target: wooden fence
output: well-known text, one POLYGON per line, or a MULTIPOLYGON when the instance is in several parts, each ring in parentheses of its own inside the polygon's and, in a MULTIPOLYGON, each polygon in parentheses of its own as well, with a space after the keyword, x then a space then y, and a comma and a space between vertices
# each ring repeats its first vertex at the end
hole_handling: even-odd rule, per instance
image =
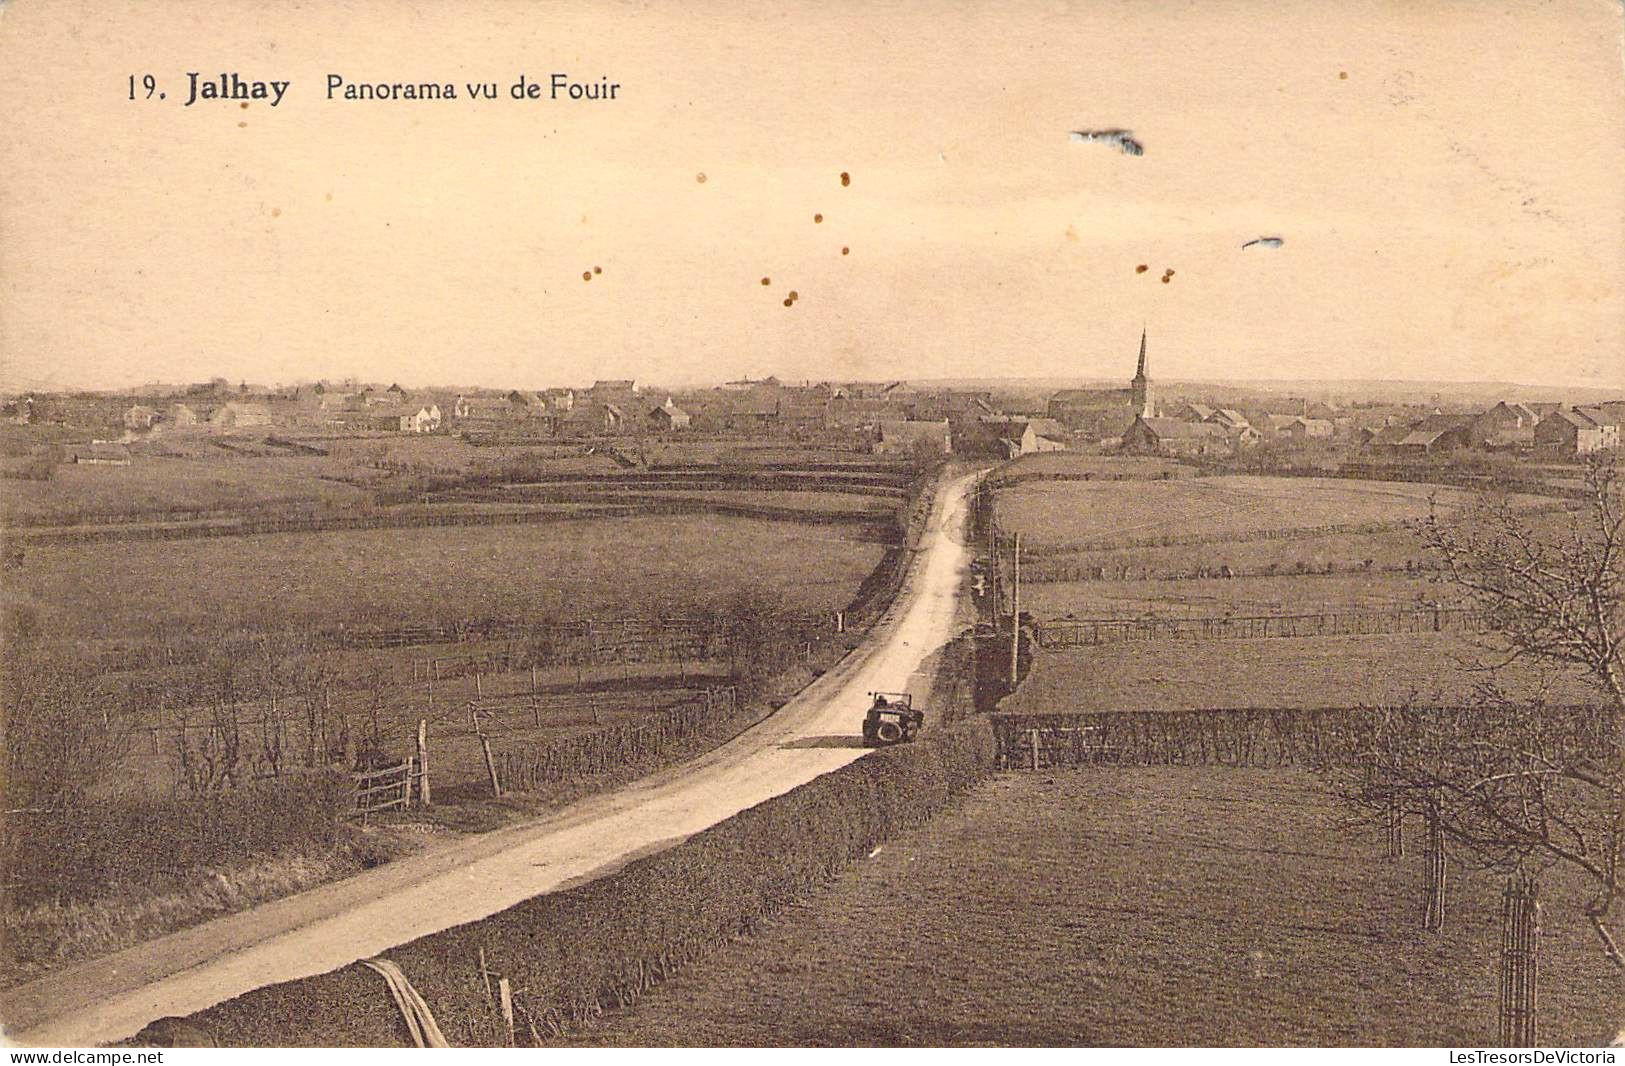
MULTIPOLYGON (((1054 768, 1099 765, 1216 765, 1266 768, 1293 765, 1313 765, 1342 738, 1355 719, 1380 712, 1368 707, 1333 707, 1325 708, 1230 708, 1164 712, 1128 711, 1028 714, 1001 712, 990 716, 995 740, 997 765, 1002 769, 1054 768)), ((1591 706, 1563 704, 1546 708, 1557 718, 1586 722, 1576 741, 1600 745, 1606 760, 1613 750, 1609 737, 1584 730, 1602 719, 1591 706)), ((1422 712, 1461 713, 1463 707, 1415 707, 1422 712)))
POLYGON ((393 809, 405 809, 412 805, 414 794, 421 795, 422 774, 415 759, 410 757, 401 763, 391 766, 354 772, 356 805, 349 817, 359 817, 365 822, 370 815, 393 809))
POLYGON ((1045 648, 1088 646, 1137 641, 1187 640, 1191 641, 1367 635, 1436 632, 1484 632, 1490 628, 1490 615, 1482 610, 1465 608, 1402 608, 1377 611, 1344 611, 1281 615, 1122 619, 1050 619, 1035 625, 1038 645, 1045 648))
POLYGON ((709 723, 731 715, 739 708, 735 689, 728 687, 707 690, 703 697, 660 711, 641 720, 539 743, 518 745, 494 753, 494 771, 502 793, 531 791, 551 784, 588 777, 620 767, 638 758, 661 754, 678 742, 701 731, 709 723))

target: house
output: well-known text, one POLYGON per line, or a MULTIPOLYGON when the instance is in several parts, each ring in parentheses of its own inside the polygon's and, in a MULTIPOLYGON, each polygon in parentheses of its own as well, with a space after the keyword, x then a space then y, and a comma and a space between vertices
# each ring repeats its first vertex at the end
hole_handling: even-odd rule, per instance
POLYGON ((623 409, 616 404, 589 399, 575 404, 570 412, 563 418, 562 427, 564 433, 579 436, 591 436, 621 433, 625 427, 625 417, 623 409))
POLYGON ((507 422, 516 420, 525 414, 525 406, 515 405, 512 400, 506 397, 491 397, 459 395, 453 405, 453 417, 461 421, 507 422))
POLYGON ((952 449, 952 432, 946 419, 931 421, 899 420, 885 420, 879 424, 878 437, 873 447, 874 454, 883 454, 916 456, 928 453, 935 454, 949 454, 952 449))
POLYGON ((1468 447, 1471 439, 1470 419, 1453 415, 1433 414, 1409 425, 1401 424, 1387 426, 1370 435, 1367 445, 1373 452, 1399 457, 1417 458, 1436 455, 1468 447))
POLYGON ((271 410, 265 404, 231 401, 218 406, 209 417, 209 423, 212 427, 230 429, 269 426, 272 422, 271 410))
POLYGON ((131 462, 129 451, 121 445, 105 442, 94 442, 76 447, 72 459, 73 463, 81 465, 129 466, 131 462))
POLYGON ((1605 442, 1603 448, 1617 447, 1618 441, 1608 442, 1609 438, 1618 437, 1621 423, 1621 415, 1625 413, 1625 405, 1610 403, 1605 404, 1577 406, 1573 409, 1582 414, 1604 429, 1605 442), (1610 434, 1609 429, 1615 431, 1610 434))
POLYGON ((734 428, 746 430, 758 430, 774 426, 779 420, 781 398, 779 389, 759 388, 738 397, 732 405, 734 428))
POLYGON ((679 431, 689 428, 692 419, 689 413, 676 405, 669 396, 664 403, 650 410, 646 417, 647 424, 657 432, 679 431))
POLYGON ((946 419, 953 423, 974 421, 998 415, 997 409, 993 404, 991 391, 967 391, 937 390, 920 394, 914 402, 912 416, 918 420, 935 420, 946 419))
POLYGON ((167 420, 172 429, 182 429, 196 427, 200 420, 197 412, 189 405, 182 403, 175 403, 168 409, 167 420))
POLYGON ((1204 421, 1209 422, 1223 426, 1228 432, 1239 433, 1244 430, 1252 428, 1250 421, 1240 411, 1233 409, 1216 409, 1204 421))
POLYGON ((1234 438, 1223 425, 1215 422, 1193 423, 1170 417, 1148 417, 1138 415, 1122 435, 1122 450, 1129 453, 1186 456, 1219 456, 1231 454, 1234 447, 1234 438))
POLYGON ((123 423, 128 430, 143 430, 150 429, 158 418, 158 413, 150 407, 144 405, 136 404, 127 409, 123 414, 123 423))
POLYGON ((1536 446, 1563 456, 1583 456, 1619 447, 1619 427, 1617 423, 1600 422, 1585 408, 1555 410, 1542 419, 1535 427, 1534 441, 1536 446))
POLYGON ((1204 404, 1196 403, 1187 403, 1182 405, 1172 413, 1172 416, 1188 422, 1203 422, 1210 421, 1216 412, 1215 408, 1204 404))
POLYGON ((1469 428, 1471 444, 1486 446, 1530 445, 1534 442, 1533 432, 1541 417, 1526 405, 1519 403, 1509 403, 1503 400, 1472 420, 1469 428))
POLYGON ((1310 418, 1302 416, 1295 416, 1284 425, 1276 428, 1280 434, 1296 441, 1325 440, 1331 439, 1335 434, 1336 426, 1331 420, 1322 418, 1310 418))
POLYGON ((1052 419, 987 418, 972 428, 967 426, 960 432, 971 436, 960 441, 961 451, 965 451, 968 445, 977 445, 976 450, 985 454, 997 454, 1004 458, 1013 458, 1023 455, 1044 452, 1064 451, 1066 447, 1060 438, 1065 436, 1065 428, 1052 419))
POLYGON ((635 381, 631 379, 597 380, 579 399, 590 402, 612 404, 625 409, 633 409, 636 405, 635 401, 637 392, 635 381))
POLYGON ((411 411, 410 405, 399 417, 399 427, 403 432, 424 433, 437 431, 441 427, 442 417, 438 403, 425 406, 419 406, 416 411, 411 411))
POLYGON ((831 412, 834 391, 825 385, 786 386, 780 393, 778 411, 778 424, 788 429, 802 431, 811 431, 823 428, 832 423, 831 412))
POLYGON ((571 410, 574 404, 575 394, 573 390, 566 388, 549 388, 537 393, 537 397, 543 404, 548 412, 557 415, 561 415, 571 410))

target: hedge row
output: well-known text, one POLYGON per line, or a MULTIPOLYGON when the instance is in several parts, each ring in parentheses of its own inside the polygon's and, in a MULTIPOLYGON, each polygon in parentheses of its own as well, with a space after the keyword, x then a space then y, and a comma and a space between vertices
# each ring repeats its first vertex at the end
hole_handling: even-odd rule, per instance
POLYGON ((840 524, 885 527, 888 519, 878 512, 827 512, 706 500, 665 500, 652 498, 645 502, 586 504, 568 511, 413 512, 365 516, 341 515, 322 517, 245 519, 214 524, 142 526, 134 528, 82 527, 48 531, 12 530, 9 541, 32 546, 95 543, 114 541, 170 541, 255 535, 477 526, 488 527, 540 524, 599 519, 706 515, 710 514, 820 525, 840 524))
POLYGON ((739 702, 732 687, 709 690, 703 697, 642 716, 637 721, 624 723, 577 735, 515 746, 495 753, 495 763, 502 788, 507 793, 529 791, 562 781, 576 780, 619 767, 641 757, 660 754, 718 719, 738 712, 739 702))
MULTIPOLYGON (((900 830, 923 821, 957 794, 992 773, 993 751, 986 721, 974 719, 928 734, 920 742, 880 751, 739 814, 671 848, 577 889, 536 897, 490 918, 431 935, 387 952, 428 1001, 449 1041, 456 1045, 504 1045, 507 1037, 480 970, 481 952, 490 974, 512 981, 520 1044, 532 1043, 531 1026, 546 1040, 559 1037, 574 1025, 631 1001, 672 971, 749 930, 900 830)), ((199 1013, 188 1020, 209 1029, 224 1046, 392 1046, 406 1043, 405 1026, 378 976, 354 965, 316 977, 262 988, 199 1013)))
POLYGON ((82 809, 10 812, 0 824, 0 849, 10 902, 24 904, 49 899, 69 900, 92 897, 117 884, 151 886, 157 878, 191 869, 215 867, 288 847, 336 843, 342 817, 354 807, 353 785, 348 775, 334 771, 316 771, 277 778, 242 788, 199 796, 133 801, 107 801, 82 809))

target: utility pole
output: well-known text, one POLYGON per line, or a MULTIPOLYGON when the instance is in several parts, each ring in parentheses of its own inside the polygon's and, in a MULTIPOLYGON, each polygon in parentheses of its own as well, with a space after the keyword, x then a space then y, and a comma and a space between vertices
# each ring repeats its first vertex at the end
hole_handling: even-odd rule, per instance
POLYGON ((1016 687, 1018 680, 1019 649, 1021 637, 1020 630, 1020 557, 1021 535, 1018 530, 1014 535, 1012 583, 1012 640, 1009 684, 1012 690, 1016 687))

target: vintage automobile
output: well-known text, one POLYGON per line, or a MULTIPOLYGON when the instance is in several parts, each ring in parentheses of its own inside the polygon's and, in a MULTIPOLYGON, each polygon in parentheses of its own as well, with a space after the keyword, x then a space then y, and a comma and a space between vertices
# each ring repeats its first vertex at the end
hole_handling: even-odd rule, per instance
POLYGON ((868 746, 879 746, 914 740, 923 724, 924 712, 913 708, 911 693, 874 692, 863 726, 863 739, 868 746))

